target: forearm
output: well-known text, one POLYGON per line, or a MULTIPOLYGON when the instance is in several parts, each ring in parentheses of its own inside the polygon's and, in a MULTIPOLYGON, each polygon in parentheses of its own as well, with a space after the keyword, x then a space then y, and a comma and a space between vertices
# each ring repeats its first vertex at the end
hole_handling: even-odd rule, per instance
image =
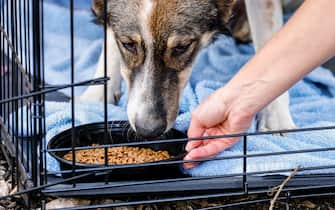
POLYGON ((236 102, 231 105, 240 110, 247 110, 251 113, 256 113, 273 100, 284 92, 295 83, 317 66, 324 62, 335 54, 335 0, 306 0, 302 7, 296 13, 291 19, 241 70, 224 88, 225 92, 238 93, 238 96, 229 96, 236 102))

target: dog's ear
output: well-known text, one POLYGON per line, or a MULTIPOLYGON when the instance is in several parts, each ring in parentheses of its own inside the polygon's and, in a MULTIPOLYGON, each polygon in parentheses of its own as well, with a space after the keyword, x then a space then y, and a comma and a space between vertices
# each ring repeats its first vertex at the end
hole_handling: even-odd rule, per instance
POLYGON ((216 2, 219 14, 220 22, 223 24, 228 24, 233 14, 234 7, 235 5, 239 0, 216 0, 216 2))
POLYGON ((99 23, 103 23, 104 21, 105 1, 107 2, 107 0, 92 0, 92 11, 96 17, 95 22, 99 23))
POLYGON ((247 13, 245 5, 244 0, 217 0, 217 4, 219 15, 220 21, 222 28, 222 30, 229 30, 232 35, 239 40, 245 42, 250 41, 251 38, 250 33, 250 29, 249 24, 247 18, 247 13))

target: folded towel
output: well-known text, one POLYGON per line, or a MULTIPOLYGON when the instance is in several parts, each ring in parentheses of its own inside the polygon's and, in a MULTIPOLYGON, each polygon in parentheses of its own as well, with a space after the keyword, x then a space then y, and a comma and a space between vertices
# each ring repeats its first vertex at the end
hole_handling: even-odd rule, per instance
MULTIPOLYGON (((192 75, 184 91, 180 104, 180 112, 174 127, 185 132, 189 125, 192 110, 211 93, 228 82, 232 77, 250 58, 255 53, 251 44, 244 45, 236 43, 233 39, 221 35, 214 43, 202 51, 195 62, 192 75)), ((323 68, 318 68, 290 89, 291 102, 290 107, 294 120, 298 127, 306 127, 335 125, 335 108, 334 104, 335 88, 335 79, 330 71, 323 68)), ((44 18, 53 26, 46 25, 46 40, 56 40, 52 42, 46 42, 45 55, 47 82, 51 84, 68 83, 70 78, 69 63, 69 39, 68 26, 69 18, 68 9, 49 3, 44 6, 49 18, 44 18), (54 25, 61 20, 62 24, 54 25)), ((75 51, 76 81, 92 78, 101 47, 102 31, 97 26, 89 24, 91 16, 88 11, 79 10, 75 12, 76 36, 75 51)), ((288 134, 288 137, 269 136, 252 136, 248 142, 248 153, 251 154, 299 150, 304 149, 335 147, 335 130, 288 134)), ((335 157, 335 152, 319 152, 313 153, 252 158, 248 160, 248 172, 294 168, 299 165, 305 167, 327 165, 334 163, 335 157)), ((64 103, 47 102, 46 107, 47 140, 58 133, 71 126, 71 119, 70 104, 64 103)), ((242 159, 213 161, 201 164, 197 167, 187 172, 194 176, 204 176, 230 174, 242 172, 242 159)), ((99 121, 103 120, 103 106, 99 104, 77 104, 76 109, 76 125, 99 121)), ((126 119, 126 107, 127 95, 123 84, 123 94, 118 106, 108 105, 109 119, 126 119)), ((241 155, 243 150, 242 142, 223 152, 218 156, 223 157, 234 155, 241 155)), ((59 169, 55 161, 48 156, 48 169, 53 171, 59 169)), ((307 171, 303 173, 334 173, 334 168, 322 171, 307 171)), ((250 130, 254 132, 254 124, 250 130)), ((84 89, 80 89, 79 93, 84 89)))

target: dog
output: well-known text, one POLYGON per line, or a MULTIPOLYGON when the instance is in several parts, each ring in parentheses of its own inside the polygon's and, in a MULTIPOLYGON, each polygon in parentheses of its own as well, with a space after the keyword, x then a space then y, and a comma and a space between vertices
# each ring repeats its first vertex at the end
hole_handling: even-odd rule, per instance
MULTIPOLYGON (((108 82, 108 103, 116 103, 120 96, 121 79, 125 79, 129 96, 127 108, 127 112, 130 124, 137 134, 144 137, 156 137, 168 131, 173 125, 178 113, 181 94, 191 74, 193 63, 198 53, 212 42, 217 34, 229 32, 236 38, 242 41, 248 41, 252 37, 256 50, 260 49, 273 33, 283 25, 283 15, 281 2, 277 0, 134 0, 106 0, 107 4, 106 9, 104 4, 105 0, 93 0, 92 9, 97 18, 98 22, 103 23, 107 20, 107 73, 110 78, 108 82)), ((263 131, 296 128, 289 111, 289 97, 286 92, 258 114, 258 130, 263 131)), ((83 102, 104 100, 104 90, 102 86, 91 86, 80 96, 79 101, 83 102)), ((95 78, 104 77, 104 45, 97 67, 95 78)))

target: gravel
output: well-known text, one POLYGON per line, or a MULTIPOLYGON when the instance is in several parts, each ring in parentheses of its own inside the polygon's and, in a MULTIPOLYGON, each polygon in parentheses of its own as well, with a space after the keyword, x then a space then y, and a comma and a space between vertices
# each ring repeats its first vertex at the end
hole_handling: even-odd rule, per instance
MULTIPOLYGON (((4 196, 8 195, 11 191, 12 190, 11 185, 10 176, 10 172, 9 172, 7 163, 4 158, 1 151, 0 152, 0 196, 4 196)), ((20 198, 10 198, 6 199, 0 200, 0 210, 4 209, 8 210, 21 209, 25 209, 22 204, 22 199, 20 198)))

